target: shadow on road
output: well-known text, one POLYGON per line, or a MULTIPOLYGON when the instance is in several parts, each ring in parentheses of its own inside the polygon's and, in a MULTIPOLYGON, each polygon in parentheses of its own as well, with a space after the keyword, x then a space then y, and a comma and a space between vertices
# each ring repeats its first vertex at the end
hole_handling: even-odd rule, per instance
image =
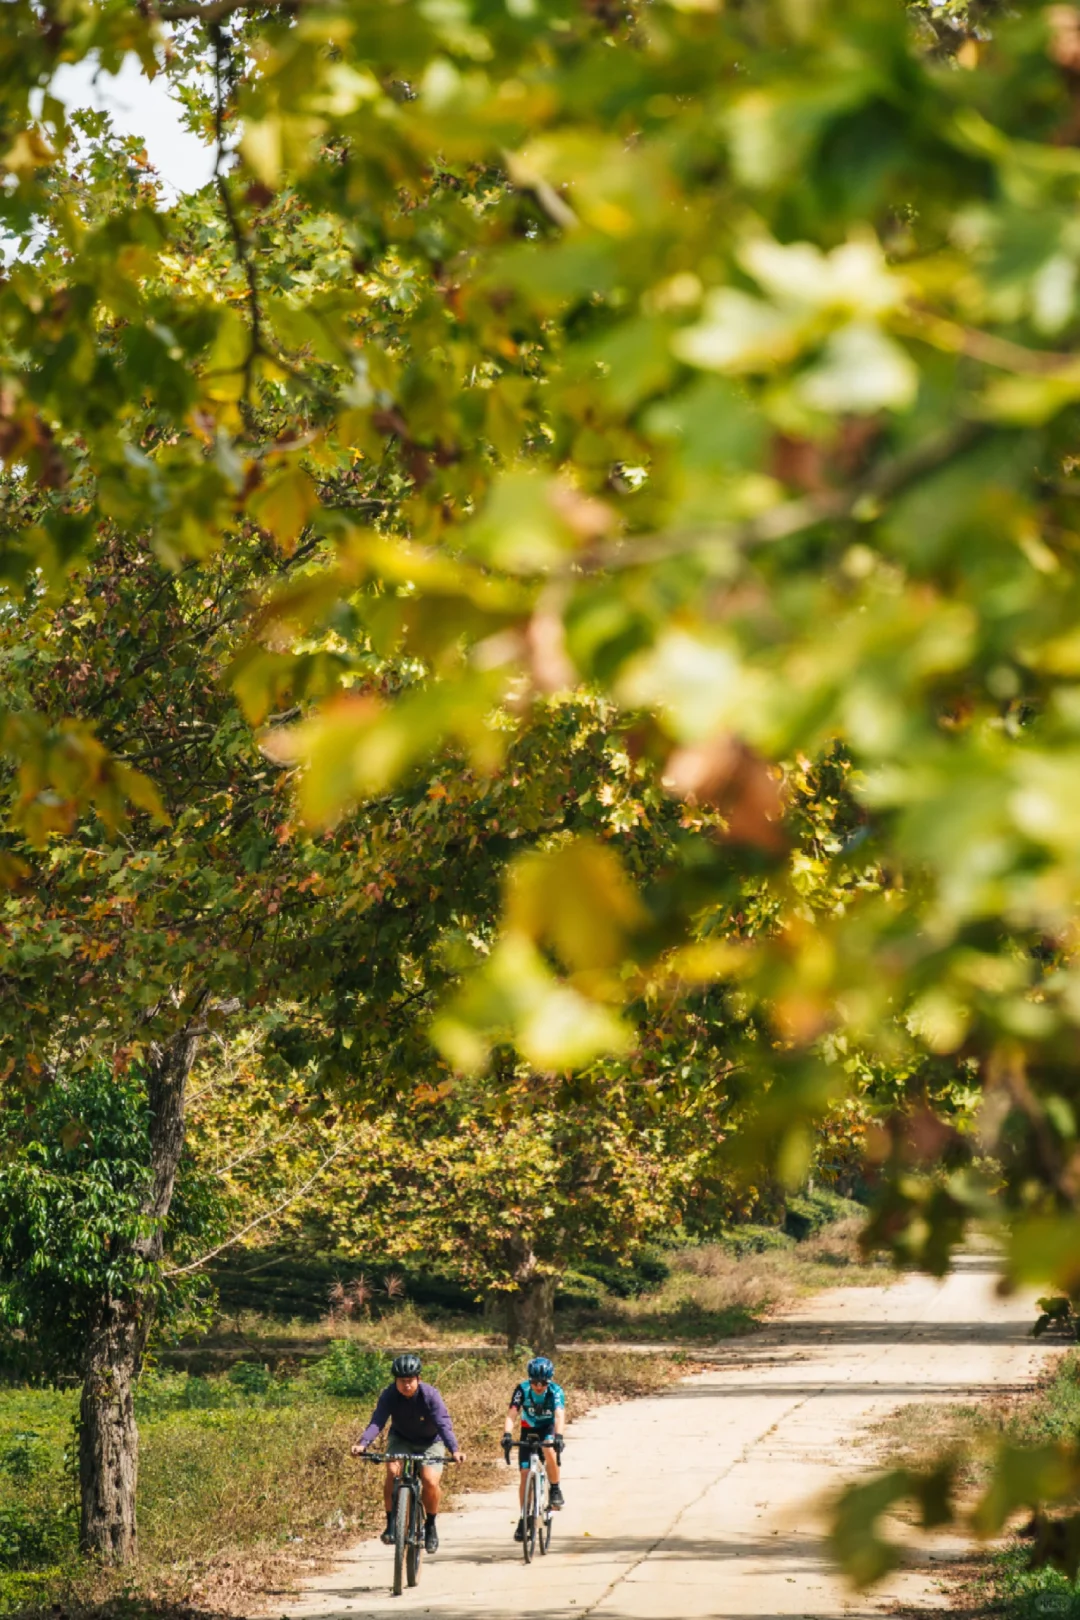
MULTIPOLYGON (((921 1379, 903 1383, 887 1380, 822 1382, 811 1377, 804 1381, 759 1383, 751 1382, 727 1383, 720 1388, 713 1384, 701 1386, 676 1386, 662 1393, 664 1401, 758 1397, 764 1400, 778 1396, 835 1396, 856 1397, 893 1395, 910 1398, 914 1389, 924 1389, 927 1400, 945 1397, 978 1399, 992 1395, 1022 1395, 1031 1389, 1027 1383, 1007 1385, 993 1382, 984 1384, 934 1382, 921 1379)), ((571 1431, 570 1442, 578 1438, 571 1431)))
POLYGON ((1008 1322, 962 1321, 933 1323, 922 1320, 903 1321, 872 1319, 835 1319, 828 1324, 796 1319, 778 1320, 759 1340, 730 1347, 729 1355, 732 1360, 752 1360, 757 1352, 766 1358, 778 1345, 823 1348, 847 1344, 892 1344, 909 1341, 921 1341, 927 1345, 987 1343, 1018 1344, 1032 1338, 1031 1328, 1025 1323, 1008 1322))

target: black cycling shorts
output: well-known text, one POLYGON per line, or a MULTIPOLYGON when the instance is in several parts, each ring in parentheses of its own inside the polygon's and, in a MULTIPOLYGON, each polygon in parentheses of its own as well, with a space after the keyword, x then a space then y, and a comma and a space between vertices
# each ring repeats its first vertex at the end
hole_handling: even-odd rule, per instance
MULTIPOLYGON (((553 1438, 555 1432, 554 1421, 526 1428, 523 1425, 519 1439, 524 1443, 532 1439, 543 1440, 553 1438)), ((528 1469, 530 1461, 530 1453, 528 1449, 519 1449, 519 1464, 522 1469, 528 1469)))

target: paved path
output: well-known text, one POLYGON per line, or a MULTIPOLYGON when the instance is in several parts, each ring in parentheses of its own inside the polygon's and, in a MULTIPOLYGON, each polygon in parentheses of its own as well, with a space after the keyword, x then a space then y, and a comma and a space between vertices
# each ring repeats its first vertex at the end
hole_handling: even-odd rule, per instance
POLYGON ((910 1400, 962 1400, 1030 1385, 1051 1350, 1030 1338, 1031 1300, 996 1298, 990 1261, 967 1256, 943 1283, 912 1275, 885 1287, 831 1290, 759 1335, 731 1344, 722 1361, 655 1397, 598 1409, 570 1427, 563 1471, 568 1507, 556 1517, 551 1555, 526 1569, 511 1536, 517 1513, 513 1487, 467 1498, 461 1511, 440 1515, 442 1551, 424 1564, 420 1587, 396 1600, 389 1596, 391 1552, 372 1540, 357 1545, 334 1570, 306 1582, 302 1596, 281 1610, 297 1620, 373 1620, 377 1617, 423 1615, 436 1620, 507 1620, 520 1616, 606 1620, 748 1620, 752 1617, 878 1616, 901 1607, 940 1607, 944 1601, 929 1577, 913 1570, 898 1574, 870 1597, 851 1594, 832 1572, 824 1556, 813 1504, 867 1464, 855 1443, 871 1421, 910 1400))

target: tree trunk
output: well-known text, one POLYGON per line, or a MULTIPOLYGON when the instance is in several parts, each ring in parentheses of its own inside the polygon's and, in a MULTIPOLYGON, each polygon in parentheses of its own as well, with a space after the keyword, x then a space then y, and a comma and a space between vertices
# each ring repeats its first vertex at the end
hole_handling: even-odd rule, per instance
POLYGON ((557 1280, 555 1276, 542 1272, 529 1242, 521 1236, 514 1236, 506 1245, 511 1272, 515 1282, 515 1290, 507 1296, 507 1345, 512 1353, 521 1345, 535 1354, 555 1355, 554 1303, 557 1280))
MULTIPOLYGON (((86 1346, 80 1414, 79 1457, 80 1489, 80 1546, 110 1566, 130 1563, 137 1555, 136 1496, 138 1465, 138 1432, 132 1402, 154 1316, 153 1294, 141 1292, 125 1300, 103 1299, 86 1346)), ((142 1208, 148 1220, 147 1232, 133 1245, 137 1255, 151 1266, 162 1259, 165 1229, 184 1143, 186 1085, 205 1027, 206 993, 202 993, 185 1025, 165 1044, 151 1043, 148 1082, 151 1181, 142 1208)))
POLYGON ((79 1463, 81 1505, 80 1546, 110 1565, 126 1564, 137 1556, 136 1501, 138 1462, 138 1431, 134 1415, 133 1398, 152 1318, 150 1301, 106 1302, 89 1343, 80 1408, 79 1463))

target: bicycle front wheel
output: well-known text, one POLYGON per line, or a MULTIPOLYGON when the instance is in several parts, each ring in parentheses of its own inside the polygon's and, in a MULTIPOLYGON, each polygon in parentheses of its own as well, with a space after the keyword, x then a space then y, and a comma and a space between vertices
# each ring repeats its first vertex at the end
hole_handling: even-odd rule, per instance
POLYGON ((412 1524, 413 1497, 411 1491, 400 1487, 396 1493, 393 1595, 398 1596, 402 1594, 406 1576, 406 1558, 412 1524))
POLYGON ((409 1588, 415 1587, 418 1582, 423 1551, 424 1517, 419 1496, 413 1492, 411 1496, 411 1515, 410 1530, 406 1555, 406 1575, 409 1588))
POLYGON ((534 1555, 536 1543, 539 1502, 538 1481, 534 1470, 530 1469, 527 1479, 524 1506, 524 1530, 523 1551, 525 1562, 530 1563, 534 1555))
POLYGON ((551 1539, 553 1514, 550 1504, 549 1487, 545 1478, 539 1505, 538 1542, 541 1555, 548 1553, 551 1539))

